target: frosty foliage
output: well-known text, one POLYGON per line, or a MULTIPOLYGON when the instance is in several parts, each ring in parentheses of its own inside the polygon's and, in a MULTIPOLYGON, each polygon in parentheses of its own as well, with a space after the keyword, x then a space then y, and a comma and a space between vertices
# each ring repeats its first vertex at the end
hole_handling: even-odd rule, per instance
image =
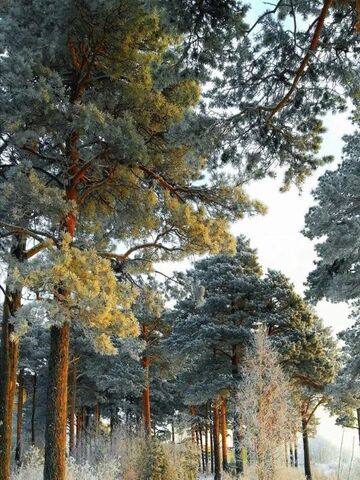
POLYGON ((255 334, 253 347, 248 351, 242 371, 242 379, 238 391, 238 408, 240 420, 243 426, 244 444, 248 450, 252 463, 256 464, 255 471, 257 480, 272 480, 276 478, 279 459, 283 460, 283 444, 290 436, 293 429, 293 420, 294 416, 290 400, 290 387, 280 366, 276 353, 272 349, 264 331, 261 327, 255 334))
POLYGON ((343 160, 336 170, 326 172, 319 180, 318 185, 313 193, 316 204, 310 209, 305 218, 306 222, 304 232, 305 236, 316 242, 317 259, 314 270, 308 275, 309 296, 316 301, 324 298, 335 302, 359 300, 359 253, 360 249, 359 236, 359 211, 358 194, 360 182, 360 167, 358 156, 360 141, 359 130, 350 135, 344 137, 345 144, 343 154, 343 160))
MULTIPOLYGON (((66 480, 196 480, 198 475, 198 459, 196 451, 192 445, 187 442, 175 445, 163 443, 156 439, 147 440, 143 437, 119 434, 114 437, 112 444, 100 438, 96 440, 91 457, 80 463, 71 458, 68 460, 66 480)), ((39 449, 31 448, 25 456, 22 467, 12 476, 12 480, 38 480, 42 478, 43 472, 43 458, 39 449)))

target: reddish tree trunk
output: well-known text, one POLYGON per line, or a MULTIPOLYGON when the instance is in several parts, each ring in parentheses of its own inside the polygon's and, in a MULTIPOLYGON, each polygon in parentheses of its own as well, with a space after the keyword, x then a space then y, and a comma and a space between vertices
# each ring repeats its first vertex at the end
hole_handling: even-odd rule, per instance
POLYGON ((214 480, 221 480, 222 476, 220 448, 220 441, 219 408, 215 403, 213 410, 213 431, 214 453, 214 480))
MULTIPOLYGON (((52 326, 50 336, 50 348, 47 405, 45 440, 44 480, 65 480, 66 472, 66 439, 68 383, 69 355, 69 345, 70 325, 66 321, 62 326, 52 326)), ((72 239, 75 233, 77 219, 76 214, 76 206, 78 202, 77 190, 78 186, 83 180, 86 171, 79 170, 78 163, 80 156, 78 147, 79 133, 74 130, 70 135, 67 142, 67 156, 70 164, 69 173, 69 185, 66 191, 66 199, 73 204, 73 208, 65 217, 62 226, 63 232, 69 234, 72 239)), ((75 89, 71 97, 71 102, 75 103, 79 98, 81 94, 80 90, 75 89)), ((60 284, 59 289, 64 297, 72 292, 63 291, 60 284)))
POLYGON ((47 410, 46 421, 45 444, 44 480, 64 480, 66 473, 66 436, 67 414, 67 396, 69 353, 69 323, 65 322, 61 327, 55 326, 51 326, 50 341, 49 374, 48 379, 47 410))
POLYGON ((213 430, 213 424, 210 420, 210 450, 211 468, 211 473, 214 473, 214 451, 213 430))
POLYGON ((69 455, 75 458, 76 446, 75 428, 76 408, 76 403, 77 381, 77 360, 74 355, 72 359, 71 370, 71 386, 70 390, 69 427, 69 455))
POLYGON ((208 404, 206 404, 205 411, 205 459, 206 471, 208 471, 208 430, 208 404))
POLYGON ((222 448, 223 469, 226 470, 228 469, 228 459, 227 438, 227 420, 226 407, 226 403, 224 399, 222 399, 221 402, 221 426, 222 448))
MULTIPOLYGON (((17 340, 12 339, 13 327, 11 323, 11 318, 21 306, 21 290, 11 291, 8 287, 5 293, 1 331, 0 362, 0 466, 0 480, 10 480, 10 474, 11 451, 12 437, 12 419, 16 386, 16 378, 18 362, 19 349, 17 340)), ((14 243, 11 249, 11 255, 19 261, 23 261, 25 252, 26 242, 26 238, 22 235, 16 235, 14 238, 14 243)))

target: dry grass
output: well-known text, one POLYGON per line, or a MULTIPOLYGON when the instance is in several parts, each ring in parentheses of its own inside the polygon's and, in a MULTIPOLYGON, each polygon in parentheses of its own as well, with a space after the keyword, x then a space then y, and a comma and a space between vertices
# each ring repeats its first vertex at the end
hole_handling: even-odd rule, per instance
MULTIPOLYGON (((69 460, 67 472, 67 480, 196 480, 198 460, 197 455, 190 443, 175 445, 157 442, 148 442, 142 437, 117 437, 111 447, 106 443, 97 442, 95 451, 91 453, 92 465, 87 460, 79 464, 72 460, 69 460)), ((38 449, 31 449, 25 457, 22 468, 12 476, 12 480, 43 480, 43 457, 38 449)))

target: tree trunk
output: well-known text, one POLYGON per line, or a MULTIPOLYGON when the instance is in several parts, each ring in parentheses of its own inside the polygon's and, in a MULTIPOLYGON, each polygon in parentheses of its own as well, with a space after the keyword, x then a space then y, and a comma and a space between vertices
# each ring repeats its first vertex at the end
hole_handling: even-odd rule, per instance
POLYGON ((207 402, 205 409, 205 460, 206 472, 208 472, 208 463, 209 465, 208 458, 208 404, 207 402))
MULTIPOLYGON (((241 442, 242 438, 241 432, 240 417, 237 402, 235 398, 235 408, 233 422, 233 438, 234 448, 235 464, 236 478, 239 479, 243 472, 243 463, 241 453, 241 442)), ((239 380, 239 372, 240 358, 239 347, 236 345, 234 345, 232 351, 232 376, 237 383, 239 380)))
POLYGON ((196 411, 194 406, 190 405, 189 409, 191 418, 191 433, 192 441, 194 444, 196 440, 195 427, 195 419, 196 411))
POLYGON ((100 419, 101 415, 100 410, 100 406, 99 402, 96 402, 94 409, 94 414, 95 428, 95 432, 96 436, 98 436, 100 432, 100 419))
MULTIPOLYGON (((145 385, 142 396, 143 416, 145 434, 150 437, 151 431, 151 411, 150 394, 149 371, 150 362, 148 356, 144 355, 143 360, 143 364, 145 380, 145 385)), ((147 332, 148 334, 148 329, 146 323, 142 327, 142 332, 143 338, 146 343, 147 332)))
POLYGON ((22 418, 23 414, 24 386, 24 369, 21 369, 18 376, 18 391, 17 414, 17 419, 16 438, 15 461, 17 466, 20 467, 21 465, 22 441, 22 418))
POLYGON ((302 432, 303 438, 304 460, 304 468, 305 476, 306 480, 312 480, 311 468, 310 459, 309 442, 307 428, 307 423, 305 419, 302 419, 302 432))
POLYGON ((223 468, 225 471, 228 470, 228 459, 227 438, 227 420, 226 407, 226 403, 224 399, 222 399, 221 402, 221 428, 222 446, 222 450, 223 468))
POLYGON ((35 430, 35 424, 36 404, 37 383, 37 373, 35 372, 33 379, 33 383, 32 402, 31 423, 31 440, 32 446, 35 446, 36 437, 35 430))
POLYGON ((298 453, 297 442, 295 442, 294 447, 294 458, 295 462, 294 466, 297 467, 298 467, 298 453))
POLYGON ((74 355, 72 359, 71 370, 71 380, 70 378, 71 386, 70 390, 69 421, 69 454, 71 457, 75 457, 76 449, 75 426, 76 410, 76 403, 77 381, 77 360, 74 355))
POLYGON ((211 468, 211 474, 215 473, 214 472, 214 452, 213 445, 214 447, 213 436, 213 424, 210 420, 210 429, 209 427, 210 433, 210 450, 211 468))
POLYGON ((199 429, 200 447, 201 454, 202 470, 204 474, 206 470, 205 465, 205 455, 203 441, 203 435, 201 426, 199 423, 199 429))
POLYGON ((213 410, 213 430, 214 452, 214 480, 221 480, 222 476, 221 466, 220 449, 220 441, 219 408, 215 403, 213 410))
MULTIPOLYGON (((147 382, 143 391, 142 397, 143 411, 143 417, 145 433, 149 436, 151 433, 151 414, 150 391, 150 387, 147 379, 147 382)), ((148 367, 149 365, 147 357, 144 357, 143 362, 144 369, 146 370, 145 376, 148 379, 148 367)))
MULTIPOLYGON (((3 310, 3 316, 1 328, 0 363, 0 464, 0 480, 9 480, 10 476, 11 451, 12 435, 12 418, 16 385, 16 377, 19 351, 18 340, 12 338, 13 326, 11 322, 11 318, 21 306, 21 290, 10 291, 7 286, 5 294, 3 310)), ((25 252, 26 242, 26 238, 22 235, 15 235, 13 244, 11 248, 11 254, 17 261, 23 261, 25 252)))
MULTIPOLYGON (((62 326, 51 326, 50 339, 49 373, 48 382, 45 439, 44 480, 65 480, 66 472, 66 440, 67 418, 68 381, 69 359, 69 345, 70 325, 66 321, 62 326)), ((79 135, 74 129, 66 140, 66 153, 69 163, 69 181, 66 190, 66 199, 71 203, 72 207, 60 225, 61 231, 73 240, 75 234, 77 221, 78 185, 84 180, 85 170, 79 171, 78 163, 80 156, 78 145, 79 135)), ((81 95, 80 89, 72 92, 70 103, 76 103, 81 95)), ((62 290, 60 281, 59 290, 64 298, 72 293, 62 290)))
POLYGON ((196 445, 196 449, 198 460, 198 471, 201 471, 201 454, 200 445, 199 436, 199 432, 197 428, 195 428, 196 445))
POLYGON ((172 418, 171 425, 171 435, 172 443, 175 444, 175 431, 174 418, 172 418))
POLYGON ((51 326, 50 343, 49 372, 48 381, 47 406, 45 440, 45 451, 44 480, 65 480, 66 470, 66 436, 67 414, 67 395, 69 355, 69 323, 64 323, 61 327, 55 326, 51 326))
POLYGON ((79 462, 81 459, 81 453, 82 433, 82 414, 79 410, 76 414, 76 450, 75 448, 76 453, 76 457, 79 462))

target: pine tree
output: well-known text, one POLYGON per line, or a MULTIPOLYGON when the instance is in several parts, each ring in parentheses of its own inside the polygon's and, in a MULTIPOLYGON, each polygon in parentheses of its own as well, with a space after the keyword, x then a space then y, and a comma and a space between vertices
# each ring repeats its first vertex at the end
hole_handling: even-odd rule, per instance
MULTIPOLYGON (((240 368, 248 345, 251 340, 253 327, 263 323, 278 353, 285 352, 302 337, 303 330, 311 324, 311 314, 302 298, 295 292, 294 287, 284 275, 275 271, 269 271, 264 277, 255 252, 244 237, 239 237, 237 243, 237 252, 234 256, 223 254, 203 259, 195 263, 192 270, 177 277, 185 286, 175 287, 174 291, 180 298, 170 314, 173 327, 172 333, 167 341, 169 349, 183 368, 180 378, 182 383, 187 385, 185 402, 194 405, 201 405, 218 398, 222 391, 230 391, 233 395, 241 378, 240 368)), ((242 434, 236 410, 233 414, 233 424, 237 474, 241 474, 242 464, 240 447, 242 439, 242 434)))
MULTIPOLYGON (((231 237, 226 232, 228 220, 236 217, 251 206, 240 188, 230 188, 218 179, 201 187, 193 185, 204 165, 204 159, 192 155, 188 145, 179 145, 171 133, 171 124, 180 121, 184 113, 196 104, 199 94, 198 84, 190 80, 178 81, 161 89, 152 81, 152 65, 159 62, 171 39, 161 29, 156 15, 143 9, 141 2, 121 2, 104 1, 100 4, 64 2, 55 10, 51 2, 45 1, 40 4, 19 1, 10 5, 2 17, 3 44, 8 53, 2 60, 1 97, 3 134, 6 139, 6 150, 13 150, 27 167, 27 175, 23 187, 26 192, 24 198, 39 214, 43 228, 38 238, 40 244, 51 237, 52 243, 45 256, 50 269, 35 268, 26 278, 14 272, 14 279, 35 290, 41 287, 56 323, 51 327, 51 340, 45 478, 64 478, 65 440, 69 331, 69 313, 73 307, 74 290, 78 303, 90 301, 89 293, 75 286, 74 276, 81 277, 81 264, 88 269, 92 262, 93 274, 99 269, 106 275, 107 264, 92 250, 83 251, 81 246, 104 246, 103 256, 123 262, 133 254, 148 248, 158 253, 158 257, 169 258, 170 254, 216 250, 231 246, 231 237), (130 248, 122 255, 109 254, 109 235, 130 243, 130 248), (45 50, 43 35, 48 30, 45 50), (140 244, 133 243, 135 238, 143 240, 140 244), (95 217, 105 220, 96 224, 95 217), (28 25, 29 18, 38 20, 28 25), (74 246, 77 241, 81 249, 74 246)), ((132 317, 123 312, 119 319, 122 332, 135 333, 132 317)), ((120 300, 127 308, 130 298, 124 287, 120 298, 103 293, 114 307, 120 300)), ((25 226, 20 220, 15 226, 2 223, 2 228, 24 232, 26 228, 35 229, 35 224, 25 226)), ((110 347, 108 339, 100 333, 98 341, 105 349, 110 347)), ((93 327, 101 317, 95 315, 91 320, 93 327)), ((15 174, 19 168, 15 162, 11 167, 15 174)), ((113 280, 109 276, 103 285, 113 280)))
POLYGON ((357 245, 358 231, 358 216, 357 197, 358 181, 360 174, 357 153, 360 139, 359 132, 353 134, 345 137, 344 157, 343 161, 335 171, 328 171, 319 179, 319 183, 314 193, 315 206, 311 208, 306 217, 305 235, 309 238, 317 241, 316 248, 318 259, 315 264, 315 268, 308 277, 309 295, 314 300, 325 298, 336 302, 358 300, 357 286, 359 273, 356 267, 359 258, 357 245))

